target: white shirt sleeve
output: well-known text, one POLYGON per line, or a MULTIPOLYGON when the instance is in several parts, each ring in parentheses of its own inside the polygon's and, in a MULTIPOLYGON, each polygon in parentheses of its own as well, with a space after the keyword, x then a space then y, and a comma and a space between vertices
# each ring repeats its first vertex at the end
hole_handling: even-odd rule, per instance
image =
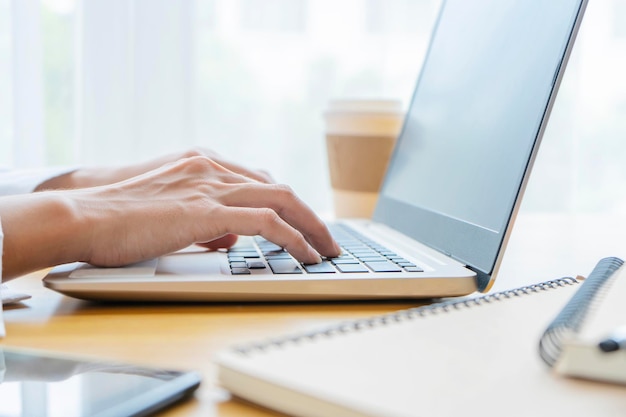
POLYGON ((52 178, 75 171, 77 167, 49 167, 44 168, 25 170, 14 170, 0 169, 0 196, 30 193, 35 190, 38 185, 52 178))

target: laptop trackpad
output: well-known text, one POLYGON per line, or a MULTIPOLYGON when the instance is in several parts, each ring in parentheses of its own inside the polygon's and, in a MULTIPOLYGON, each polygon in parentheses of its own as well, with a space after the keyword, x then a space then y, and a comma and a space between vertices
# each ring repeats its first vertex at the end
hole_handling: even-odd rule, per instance
POLYGON ((220 274, 223 266, 228 270, 228 265, 225 254, 220 252, 209 252, 204 250, 200 251, 183 251, 160 257, 157 269, 157 274, 171 274, 182 275, 180 274, 193 275, 199 274, 203 275, 220 274))
POLYGON ((154 259, 120 267, 110 267, 108 268, 98 267, 88 264, 84 264, 71 272, 69 276, 71 278, 76 278, 113 277, 151 277, 155 275, 158 260, 154 259))
POLYGON ((126 277, 141 278, 146 278, 153 277, 157 274, 164 274, 168 275, 173 274, 220 274, 224 263, 227 269, 228 265, 225 259, 225 254, 218 252, 208 252, 205 250, 186 250, 178 252, 158 258, 121 267, 98 267, 88 264, 83 264, 71 272, 69 278, 122 278, 126 277))

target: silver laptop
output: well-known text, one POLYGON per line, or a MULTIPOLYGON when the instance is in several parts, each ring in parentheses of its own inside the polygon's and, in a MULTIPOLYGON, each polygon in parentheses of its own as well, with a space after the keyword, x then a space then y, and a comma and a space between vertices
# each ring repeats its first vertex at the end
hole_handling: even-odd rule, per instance
POLYGON ((122 268, 98 268, 84 264, 63 265, 52 270, 44 280, 45 286, 68 295, 85 299, 227 301, 423 298, 461 295, 488 290, 493 284, 553 102, 586 5, 586 0, 445 0, 381 191, 373 220, 344 220, 330 226, 344 248, 343 256, 315 265, 301 265, 280 247, 257 237, 242 237, 231 252, 210 252, 192 247, 160 258, 122 268))

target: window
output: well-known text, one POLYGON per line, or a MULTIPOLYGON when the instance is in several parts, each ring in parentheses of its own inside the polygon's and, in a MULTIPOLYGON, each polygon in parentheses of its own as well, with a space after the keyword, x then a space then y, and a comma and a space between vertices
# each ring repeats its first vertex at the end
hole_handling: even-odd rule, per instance
MULTIPOLYGON (((326 165, 322 115, 330 98, 396 98, 408 104, 426 50, 440 0, 116 0, 0 0, 0 164, 127 163, 192 146, 205 146, 248 165, 270 169, 277 180, 290 183, 302 198, 318 210, 331 210, 330 191, 326 165)), ((550 120, 523 206, 528 210, 601 212, 626 206, 613 190, 622 190, 626 181, 626 78, 626 56, 622 53, 626 27, 626 2, 619 0, 590 1, 583 25, 550 120)))

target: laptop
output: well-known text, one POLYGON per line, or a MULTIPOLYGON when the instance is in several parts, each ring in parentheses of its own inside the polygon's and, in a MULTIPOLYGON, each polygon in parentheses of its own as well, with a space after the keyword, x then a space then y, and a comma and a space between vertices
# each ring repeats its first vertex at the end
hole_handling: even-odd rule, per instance
POLYGON ((342 256, 314 266, 300 264, 279 247, 258 237, 242 237, 231 252, 208 252, 200 248, 190 248, 149 261, 121 268, 100 268, 78 263, 55 267, 43 281, 47 287, 73 297, 102 300, 221 301, 328 300, 423 298, 466 295, 476 291, 487 292, 494 282, 551 109, 586 6, 586 0, 448 0, 443 3, 417 83, 381 189, 380 196, 372 219, 345 219, 330 225, 344 249, 342 256))

